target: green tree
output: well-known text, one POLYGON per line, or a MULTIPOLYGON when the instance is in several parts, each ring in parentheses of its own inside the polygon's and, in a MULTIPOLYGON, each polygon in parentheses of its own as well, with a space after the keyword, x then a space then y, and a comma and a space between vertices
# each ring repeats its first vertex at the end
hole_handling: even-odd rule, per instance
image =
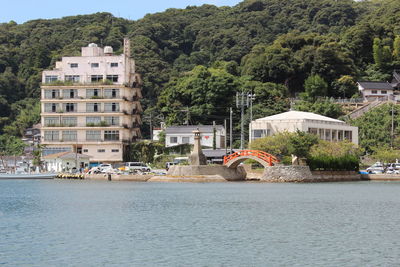
POLYGON ((385 147, 379 147, 381 148, 376 148, 375 152, 372 155, 373 158, 379 161, 387 163, 394 162, 396 162, 396 160, 400 159, 400 150, 396 150, 385 147))
POLYGON ((400 61, 400 35, 397 35, 394 40, 393 45, 393 59, 397 61, 400 61))
POLYGON ((315 101, 308 101, 304 100, 296 102, 294 108, 294 109, 299 111, 310 112, 318 114, 336 119, 343 115, 344 115, 344 113, 340 104, 334 103, 332 102, 328 99, 318 99, 315 101))
POLYGON ((297 132, 289 137, 288 150, 289 153, 294 155, 298 157, 299 158, 306 158, 308 157, 310 152, 310 148, 314 145, 318 143, 319 140, 317 136, 315 135, 304 132, 298 130, 297 132))
POLYGON ((352 76, 348 75, 343 75, 333 83, 333 87, 336 91, 340 93, 341 96, 343 96, 343 98, 350 97, 357 93, 357 86, 352 76))
POLYGON ((306 100, 314 100, 319 96, 326 96, 328 92, 328 85, 322 77, 318 75, 311 75, 304 81, 305 94, 303 94, 303 98, 306 100))
POLYGON ((380 68, 383 66, 384 62, 383 56, 383 52, 381 42, 382 41, 378 38, 374 38, 373 43, 373 56, 375 64, 380 68))

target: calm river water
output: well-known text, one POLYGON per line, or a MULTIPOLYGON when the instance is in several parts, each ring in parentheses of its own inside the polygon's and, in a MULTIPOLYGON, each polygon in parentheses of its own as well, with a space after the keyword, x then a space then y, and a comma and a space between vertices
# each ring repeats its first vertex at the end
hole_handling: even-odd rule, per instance
POLYGON ((2 180, 0 184, 0 266, 305 266, 395 266, 400 264, 400 183, 367 182, 349 183, 283 184, 228 183, 214 184, 99 182, 62 180, 46 181, 18 181, 2 180))

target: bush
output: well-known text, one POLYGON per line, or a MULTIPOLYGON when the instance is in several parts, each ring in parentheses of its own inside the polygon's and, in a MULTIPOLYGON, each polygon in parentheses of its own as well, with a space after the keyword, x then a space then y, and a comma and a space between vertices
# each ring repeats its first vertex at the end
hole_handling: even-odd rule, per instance
POLYGON ((307 161, 308 164, 311 170, 315 170, 336 171, 359 171, 359 160, 358 156, 354 155, 346 155, 337 157, 333 156, 328 156, 310 156, 307 161))

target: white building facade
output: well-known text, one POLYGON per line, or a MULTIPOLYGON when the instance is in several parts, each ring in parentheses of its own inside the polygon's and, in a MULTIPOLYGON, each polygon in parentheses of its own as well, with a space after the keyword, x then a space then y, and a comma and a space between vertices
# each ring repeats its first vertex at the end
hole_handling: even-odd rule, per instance
MULTIPOLYGON (((166 147, 170 147, 185 144, 194 144, 194 136, 193 131, 198 129, 201 133, 201 146, 213 148, 214 132, 214 125, 202 125, 198 126, 192 125, 189 126, 171 126, 166 128, 165 133, 165 143, 166 147)), ((221 148, 225 148, 225 139, 226 135, 225 128, 220 125, 215 125, 215 143, 217 149, 221 148)))
POLYGON ((46 146, 43 152, 43 156, 68 151, 87 154, 92 162, 121 162, 127 146, 141 136, 139 126, 141 122, 140 114, 141 110, 139 100, 142 96, 140 87, 141 83, 140 75, 136 73, 134 60, 130 56, 130 44, 128 39, 124 39, 124 54, 114 56, 112 48, 108 46, 101 48, 95 44, 91 44, 87 47, 82 47, 82 56, 70 57, 64 57, 58 62, 53 70, 45 70, 42 75, 41 98, 41 130, 42 144, 46 146))
POLYGON ((343 121, 308 112, 292 111, 262 118, 252 121, 250 125, 250 141, 266 136, 270 136, 280 132, 296 132, 297 130, 310 133, 317 135, 320 139, 330 141, 336 141, 349 140, 358 146, 358 127, 350 126, 343 121))

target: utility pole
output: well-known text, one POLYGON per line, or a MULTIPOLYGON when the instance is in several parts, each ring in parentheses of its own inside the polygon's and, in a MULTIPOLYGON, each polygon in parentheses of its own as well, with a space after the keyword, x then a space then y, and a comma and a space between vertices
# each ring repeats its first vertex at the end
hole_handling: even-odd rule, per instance
POLYGON ((189 118, 190 120, 189 111, 189 107, 185 107, 187 108, 179 111, 184 112, 186 112, 186 120, 184 124, 186 124, 188 127, 189 123, 189 118))
POLYGON ((230 148, 231 154, 233 153, 232 142, 232 127, 233 129, 232 124, 233 126, 232 117, 233 112, 231 107, 230 110, 230 148))
POLYGON ((224 119, 224 123, 225 135, 224 141, 225 151, 225 155, 227 155, 227 133, 226 135, 227 131, 227 123, 226 119, 224 119))
MULTIPOLYGON (((236 98, 236 104, 238 108, 240 105, 241 111, 241 142, 240 149, 243 150, 244 142, 244 110, 245 106, 248 107, 250 106, 250 123, 252 120, 252 103, 253 99, 255 96, 255 94, 249 93, 242 91, 241 93, 237 93, 236 98), (246 100, 245 98, 246 96, 246 100)), ((251 136, 251 122, 250 125, 250 131, 249 136, 251 136)))
POLYGON ((153 133, 152 118, 152 114, 150 111, 150 123, 149 121, 150 127, 150 141, 154 140, 153 139, 153 133))
POLYGON ((394 103, 392 103, 391 110, 391 149, 393 149, 393 145, 394 129, 394 103))
POLYGON ((236 104, 239 109, 239 105, 241 109, 241 130, 240 145, 240 149, 243 150, 244 138, 244 108, 245 104, 244 99, 244 92, 242 91, 241 93, 237 93, 236 98, 236 104))
POLYGON ((256 95, 251 92, 248 96, 248 97, 250 100, 250 122, 249 131, 250 143, 253 139, 252 127, 253 115, 253 110, 252 112, 253 106, 253 101, 256 95))

